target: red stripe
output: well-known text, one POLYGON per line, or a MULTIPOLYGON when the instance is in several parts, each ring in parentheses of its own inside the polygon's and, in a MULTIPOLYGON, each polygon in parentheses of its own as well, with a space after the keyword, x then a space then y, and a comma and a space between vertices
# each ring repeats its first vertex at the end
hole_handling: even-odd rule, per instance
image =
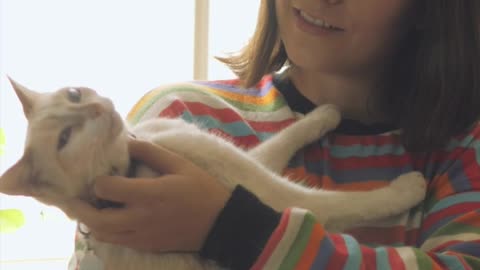
POLYGON ((257 260, 251 268, 251 270, 260 270, 264 267, 268 260, 271 256, 278 244, 282 238, 285 232, 289 222, 291 213, 291 208, 289 208, 284 211, 279 224, 273 233, 263 250, 263 251, 257 260))
POLYGON ((182 115, 182 114, 186 109, 186 107, 184 103, 178 100, 175 100, 166 108, 160 112, 158 116, 160 117, 171 118, 177 118, 182 115))
POLYGON ((467 225, 480 228, 480 212, 477 210, 480 210, 480 208, 476 210, 478 211, 472 211, 463 215, 457 219, 456 218, 456 223, 461 224, 467 225))
POLYGON ((464 140, 466 136, 471 136, 475 139, 477 140, 480 139, 480 122, 476 122, 478 123, 470 130, 462 134, 455 136, 454 138, 458 140, 464 140))
POLYGON ((477 180, 480 178, 480 165, 477 161, 476 163, 477 158, 477 154, 476 150, 472 149, 469 149, 462 155, 461 159, 463 167, 463 171, 468 178, 471 188, 470 192, 476 190, 480 191, 480 181, 477 180))
POLYGON ((190 112, 193 116, 208 116, 224 124, 238 122, 244 122, 251 126, 256 132, 263 132, 276 133, 296 121, 294 118, 280 121, 267 121, 263 122, 255 121, 247 121, 238 113, 232 109, 228 108, 216 109, 218 108, 213 108, 205 104, 198 102, 186 102, 178 100, 175 100, 158 115, 161 117, 175 118, 181 116, 182 113, 186 111, 190 112))
POLYGON ((331 270, 329 269, 334 270, 343 269, 344 265, 345 265, 348 258, 348 248, 347 250, 346 244, 343 237, 339 234, 331 234, 330 236, 330 240, 331 240, 334 247, 334 253, 333 255, 329 257, 329 261, 327 265, 326 269, 331 270))
POLYGON ((432 214, 429 214, 426 219, 424 219, 422 227, 423 227, 422 232, 430 229, 433 225, 442 220, 451 216, 462 214, 464 214, 468 212, 478 210, 480 207, 480 202, 468 202, 464 203, 460 203, 446 208, 432 214))
POLYGON ((288 120, 284 120, 276 122, 267 122, 247 121, 247 122, 255 131, 259 132, 263 132, 274 133, 278 132, 291 124, 297 120, 294 119, 286 119, 288 120))
POLYGON ((170 116, 174 115, 176 117, 180 116, 184 111, 188 111, 194 115, 200 116, 201 115, 207 115, 212 117, 224 123, 229 123, 239 121, 243 121, 242 117, 231 109, 228 108, 216 109, 199 102, 187 102, 179 100, 175 100, 168 105, 160 114, 160 116, 170 116))
POLYGON ((389 262, 391 269, 400 270, 405 270, 406 268, 406 267, 402 259, 399 255, 397 251, 393 248, 387 248, 387 250, 389 262))
POLYGON ((380 245, 390 245, 396 243, 405 243, 407 238, 408 234, 404 226, 394 226, 385 228, 375 227, 364 227, 354 228, 347 231, 347 233, 351 235, 358 241, 362 243, 374 243, 380 245))
POLYGON ((443 253, 446 255, 455 256, 459 261, 462 265, 463 269, 472 269, 470 264, 466 262, 466 261, 463 254, 450 251, 447 251, 443 253))
POLYGON ((362 261, 361 268, 359 269, 366 270, 372 270, 376 269, 376 253, 374 249, 366 246, 360 246, 361 251, 362 255, 362 261))
POLYGON ((444 249, 445 249, 451 246, 455 245, 459 243, 463 243, 463 241, 455 240, 451 240, 453 241, 448 241, 438 246, 429 251, 436 253, 444 251, 444 249))

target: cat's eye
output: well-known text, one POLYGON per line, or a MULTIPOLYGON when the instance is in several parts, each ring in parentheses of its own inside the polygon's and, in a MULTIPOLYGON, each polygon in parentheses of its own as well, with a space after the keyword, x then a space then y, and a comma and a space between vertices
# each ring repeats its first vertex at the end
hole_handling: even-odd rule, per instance
POLYGON ((69 141, 72 130, 72 128, 70 127, 68 127, 63 130, 62 131, 58 139, 57 150, 59 150, 63 148, 68 142, 69 141))
POLYGON ((67 91, 68 98, 71 102, 78 103, 81 101, 81 91, 79 89, 75 88, 69 88, 67 91))

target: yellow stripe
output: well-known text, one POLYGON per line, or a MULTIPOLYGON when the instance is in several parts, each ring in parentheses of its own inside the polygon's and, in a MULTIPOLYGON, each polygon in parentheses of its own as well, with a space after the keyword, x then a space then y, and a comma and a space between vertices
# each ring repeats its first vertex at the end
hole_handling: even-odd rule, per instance
POLYGON ((269 90, 267 94, 262 97, 248 96, 241 94, 233 93, 206 87, 202 86, 197 86, 202 89, 204 89, 203 90, 228 99, 239 102, 252 104, 255 105, 263 105, 271 103, 279 96, 279 92, 275 91, 273 87, 269 90))
POLYGON ((160 89, 156 90, 153 90, 144 95, 133 107, 129 112, 127 115, 127 121, 130 121, 134 119, 140 109, 144 107, 147 102, 153 97, 157 95, 160 90, 160 89))
MULTIPOLYGON (((191 84, 184 84, 186 86, 190 87, 194 87, 205 92, 208 92, 220 97, 234 101, 252 105, 264 105, 272 103, 280 94, 276 91, 274 87, 271 87, 267 94, 262 97, 248 96, 241 94, 233 93, 199 85, 191 84)), ((141 108, 143 108, 147 102, 148 102, 162 91, 168 91, 169 85, 164 87, 158 88, 151 91, 144 95, 133 107, 128 114, 127 117, 128 120, 132 120, 141 108)), ((172 86, 176 88, 182 86, 182 84, 177 84, 172 86)))

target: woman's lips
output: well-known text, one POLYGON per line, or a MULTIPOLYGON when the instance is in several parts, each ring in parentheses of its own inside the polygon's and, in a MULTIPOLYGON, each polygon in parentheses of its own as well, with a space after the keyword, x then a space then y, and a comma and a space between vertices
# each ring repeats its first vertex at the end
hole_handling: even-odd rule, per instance
POLYGON ((309 14, 309 13, 299 9, 294 9, 295 15, 306 22, 314 26, 323 28, 327 30, 336 31, 344 31, 343 27, 338 26, 326 21, 326 20, 318 18, 313 15, 309 14))

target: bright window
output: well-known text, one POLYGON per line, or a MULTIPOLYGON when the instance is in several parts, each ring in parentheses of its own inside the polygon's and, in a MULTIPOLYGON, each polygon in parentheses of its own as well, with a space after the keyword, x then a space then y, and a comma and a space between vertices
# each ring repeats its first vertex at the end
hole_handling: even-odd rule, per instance
MULTIPOLYGON (((134 103, 147 91, 157 86, 168 83, 193 79, 195 3, 202 0, 163 1, 147 0, 79 0, 75 1, 55 0, 0 0, 0 127, 5 133, 6 144, 0 157, 0 173, 13 164, 22 154, 26 128, 26 122, 19 103, 6 78, 7 74, 21 83, 38 91, 52 91, 66 85, 82 85, 94 88, 101 94, 111 98, 121 114, 125 116, 134 103)), ((12 208, 21 210, 26 218, 26 224, 14 233, 0 233, 0 269, 7 270, 47 269, 52 270, 65 269, 67 260, 73 249, 74 222, 70 221, 56 208, 46 206, 28 198, 12 197, 0 195, 0 210, 12 208)), ((202 37, 208 40, 208 79, 232 78, 234 74, 212 57, 240 49, 250 37, 255 25, 259 0, 236 1, 212 0, 208 11, 210 37, 202 37)))

